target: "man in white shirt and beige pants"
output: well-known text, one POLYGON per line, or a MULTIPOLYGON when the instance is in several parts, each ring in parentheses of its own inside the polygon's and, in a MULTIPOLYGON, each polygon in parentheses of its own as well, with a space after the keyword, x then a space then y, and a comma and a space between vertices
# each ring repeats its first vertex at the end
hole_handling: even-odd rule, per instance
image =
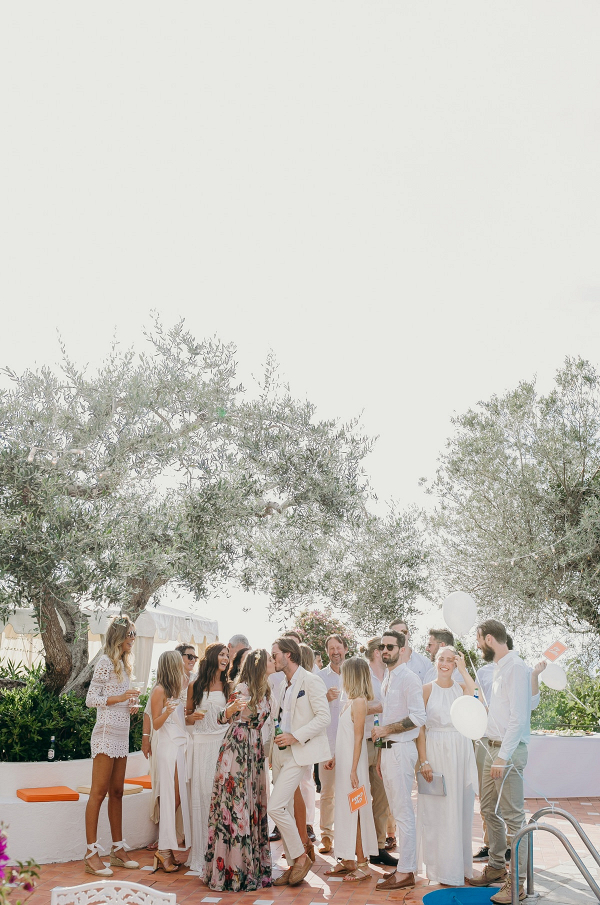
POLYGON ((383 662, 388 669, 381 686, 381 699, 383 704, 382 725, 371 730, 374 743, 381 738, 380 754, 377 767, 383 780, 391 812, 396 822, 399 840, 397 868, 389 873, 377 885, 378 891, 414 887, 417 867, 416 838, 416 822, 411 796, 415 775, 417 752, 415 741, 419 733, 420 726, 426 723, 426 715, 420 678, 407 667, 406 636, 389 628, 381 639, 383 662))
MULTIPOLYGON (((491 899, 497 905, 510 905, 512 898, 512 881, 506 870, 505 857, 507 842, 507 828, 512 838, 525 824, 523 771, 527 763, 532 700, 531 671, 515 651, 508 650, 506 627, 497 620, 488 619, 477 628, 477 644, 487 662, 493 661, 496 665, 489 704, 487 729, 482 743, 486 748, 481 787, 480 807, 487 826, 489 842, 489 861, 482 874, 469 880, 471 886, 504 885, 491 899)), ((519 899, 525 899, 524 884, 527 862, 527 844, 522 841, 518 851, 519 899)))

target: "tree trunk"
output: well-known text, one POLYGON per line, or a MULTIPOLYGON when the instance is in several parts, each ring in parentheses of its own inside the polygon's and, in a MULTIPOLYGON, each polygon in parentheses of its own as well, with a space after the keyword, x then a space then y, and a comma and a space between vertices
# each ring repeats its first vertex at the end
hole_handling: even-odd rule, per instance
MULTIPOLYGON (((153 594, 166 582, 164 578, 156 578, 152 581, 141 579, 131 579, 129 583, 132 593, 130 603, 122 609, 134 622, 145 608, 153 594)), ((97 661, 102 653, 101 650, 91 662, 88 663, 87 629, 85 633, 85 659, 76 670, 74 666, 68 681, 62 690, 64 693, 73 692, 81 697, 85 697, 97 661)))
POLYGON ((70 648, 66 641, 59 619, 56 605, 57 599, 48 588, 43 588, 40 602, 36 609, 36 613, 43 644, 46 669, 44 676, 44 683, 48 688, 56 693, 60 693, 71 673, 73 663, 70 648))

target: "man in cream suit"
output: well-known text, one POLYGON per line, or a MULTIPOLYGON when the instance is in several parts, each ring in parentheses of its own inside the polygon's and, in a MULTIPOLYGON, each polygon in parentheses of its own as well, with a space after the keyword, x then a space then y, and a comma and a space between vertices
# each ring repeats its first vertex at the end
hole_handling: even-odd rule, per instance
POLYGON ((274 709, 274 716, 283 732, 274 737, 271 753, 274 786, 268 805, 268 812, 280 831, 289 868, 273 885, 297 885, 304 879, 312 864, 306 852, 297 829, 293 813, 293 796, 306 766, 326 760, 331 756, 326 731, 330 721, 330 711, 325 686, 320 676, 308 672, 300 666, 301 658, 300 647, 292 637, 278 638, 271 648, 276 672, 283 672, 286 681, 282 682, 274 709))

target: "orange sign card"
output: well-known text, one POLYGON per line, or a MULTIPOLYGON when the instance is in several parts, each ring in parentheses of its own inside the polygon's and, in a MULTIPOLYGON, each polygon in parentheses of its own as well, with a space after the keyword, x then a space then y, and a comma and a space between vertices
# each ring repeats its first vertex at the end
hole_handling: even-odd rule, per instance
POLYGON ((356 789, 352 790, 348 795, 350 810, 351 814, 367 804, 367 798, 364 785, 356 789))
POLYGON ((547 659, 553 662, 559 658, 563 654, 568 650, 567 646, 560 641, 555 641, 542 655, 547 659))

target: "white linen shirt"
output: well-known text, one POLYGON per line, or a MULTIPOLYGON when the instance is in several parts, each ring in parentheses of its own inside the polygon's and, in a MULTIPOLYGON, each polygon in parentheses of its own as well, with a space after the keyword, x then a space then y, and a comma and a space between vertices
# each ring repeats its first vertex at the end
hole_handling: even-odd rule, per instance
MULTIPOLYGON (((375 674, 370 667, 370 672, 374 696, 374 702, 382 703, 382 696, 381 691, 382 681, 375 674)), ((364 736, 366 740, 371 739, 371 732, 374 725, 374 714, 366 715, 365 724, 365 732, 364 736)), ((381 726, 382 723, 382 713, 378 714, 381 726)))
POLYGON ((342 686, 341 675, 337 673, 328 665, 319 672, 320 677, 324 682, 328 690, 333 687, 338 687, 340 690, 340 696, 329 702, 331 721, 327 729, 327 735, 332 756, 333 757, 335 753, 335 746, 340 713, 340 709, 342 686))
POLYGON ((480 698, 486 707, 489 708, 492 692, 493 677, 495 668, 495 664, 492 662, 486 664, 477 670, 476 675, 477 684, 481 692, 480 698))
MULTIPOLYGON (((288 685, 284 673, 284 688, 280 693, 284 697, 279 699, 281 702, 280 707, 281 719, 280 726, 283 733, 291 733, 291 704, 293 696, 291 692, 299 676, 300 670, 296 669, 288 685)), ((279 716, 276 713, 276 718, 279 716)))
POLYGON ((530 739, 530 718, 532 706, 531 679, 531 670, 515 651, 511 651, 495 663, 491 695, 489 703, 487 729, 485 735, 490 739, 503 742, 497 756, 508 762, 520 742, 528 744, 530 739))
POLYGON ((409 670, 418 676, 418 677, 423 685, 425 675, 431 667, 431 661, 424 656, 413 649, 409 659, 406 664, 409 670))
POLYGON ((382 682, 381 691, 383 706, 381 725, 384 726, 404 720, 408 716, 417 727, 408 731, 389 735, 383 739, 404 743, 416 739, 419 733, 420 726, 426 723, 426 713, 423 699, 422 684, 417 675, 408 668, 408 664, 402 664, 388 671, 382 682))

